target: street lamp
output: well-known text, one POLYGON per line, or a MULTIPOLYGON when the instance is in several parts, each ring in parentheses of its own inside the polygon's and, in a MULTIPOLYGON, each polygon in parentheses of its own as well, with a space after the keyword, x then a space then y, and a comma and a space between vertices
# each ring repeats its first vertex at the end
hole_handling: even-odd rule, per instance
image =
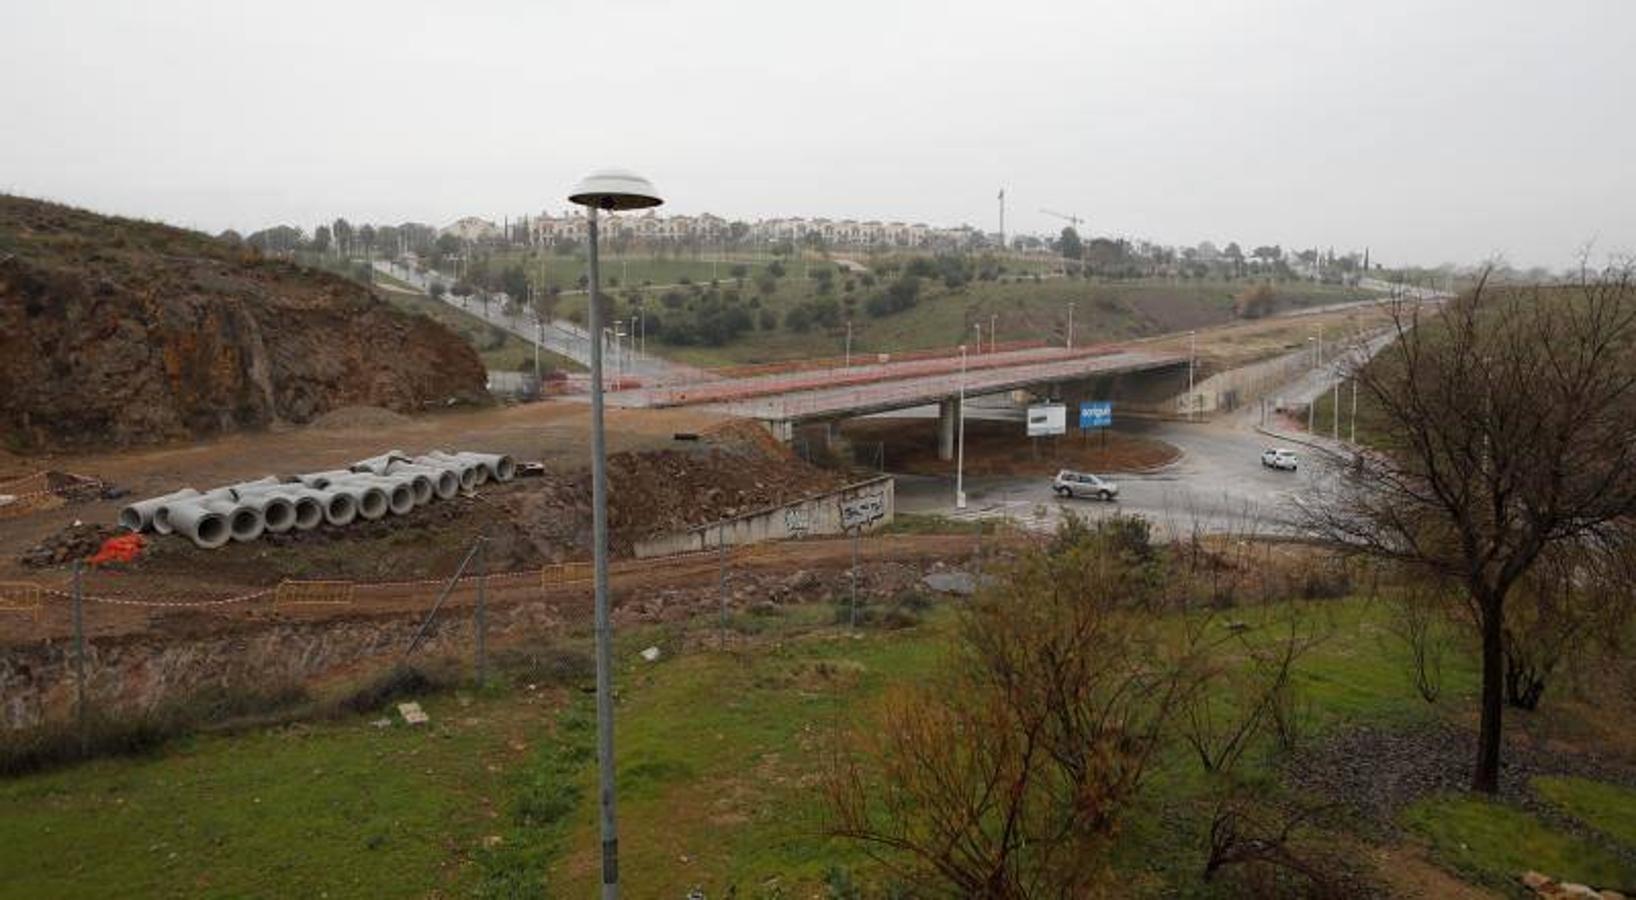
POLYGON ((997 318, 997 314, 991 314, 990 329, 990 352, 996 352, 997 318))
POLYGON ((611 623, 609 607, 606 445, 605 441, 597 227, 599 211, 631 210, 657 206, 663 202, 649 180, 623 170, 602 170, 585 177, 568 197, 570 202, 586 207, 589 272, 588 336, 592 336, 591 355, 593 534, 596 675, 602 888, 603 900, 617 900, 619 895, 618 844, 615 801, 611 642, 611 623))
POLYGON ((1068 315, 1067 328, 1066 349, 1071 350, 1073 346, 1073 323, 1074 301, 1068 302, 1068 315))
POLYGON ((844 365, 845 368, 850 368, 850 357, 852 338, 852 322, 849 318, 846 323, 846 331, 844 365))
POLYGON ((967 349, 965 344, 960 345, 961 361, 958 404, 957 473, 956 509, 962 509, 966 508, 966 497, 963 487, 963 470, 964 414, 966 374, 966 359, 967 349))
POLYGON ((1196 330, 1190 330, 1190 349, 1188 373, 1189 377, 1189 420, 1195 418, 1194 414, 1198 405, 1197 397, 1194 396, 1195 386, 1196 346, 1196 330))

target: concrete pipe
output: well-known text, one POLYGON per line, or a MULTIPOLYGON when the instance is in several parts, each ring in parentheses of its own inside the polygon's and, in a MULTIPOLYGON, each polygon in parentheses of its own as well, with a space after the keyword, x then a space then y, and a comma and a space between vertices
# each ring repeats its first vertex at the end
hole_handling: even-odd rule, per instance
POLYGON ((208 508, 205 502, 195 499, 181 501, 168 508, 168 523, 175 532, 192 540, 196 546, 205 549, 216 549, 226 544, 232 537, 227 517, 213 509, 208 508))
POLYGON ((294 502, 284 492, 247 490, 243 493, 239 502, 240 506, 254 510, 261 515, 266 530, 273 533, 284 533, 296 525, 296 512, 294 502))
POLYGON ((354 476, 355 482, 374 486, 385 492, 389 511, 395 515, 404 515, 415 509, 417 493, 411 478, 396 478, 359 474, 354 476))
POLYGON ((186 488, 178 491, 130 504, 121 510, 118 517, 120 526, 132 531, 138 532, 156 528, 155 519, 161 509, 174 502, 200 496, 198 490, 186 488))
POLYGON ((387 474, 392 463, 399 461, 406 461, 410 458, 400 450, 393 450, 384 454, 359 461, 349 467, 351 472, 365 473, 382 476, 387 474))
POLYGON ((332 482, 329 490, 349 495, 353 499, 356 509, 356 514, 366 520, 377 520, 386 515, 389 509, 389 499, 387 493, 379 486, 357 480, 364 476, 353 474, 346 479, 332 482))
POLYGON ((345 526, 351 524, 358 516, 358 499, 354 494, 335 489, 312 491, 310 496, 320 505, 322 520, 333 526, 345 526))
POLYGON ((236 542, 249 542, 258 539, 266 529, 266 521, 261 511, 241 501, 215 500, 205 500, 205 507, 219 512, 226 518, 232 540, 236 542))
POLYGON ((325 490, 336 480, 347 478, 354 474, 347 470, 331 470, 297 476, 300 483, 315 490, 325 490))
POLYGON ((452 472, 456 478, 457 490, 472 491, 477 485, 477 466, 472 463, 428 455, 416 458, 411 462, 415 465, 452 472))
POLYGON ((490 480, 502 482, 510 481, 515 475, 515 461, 509 455, 499 454, 488 454, 465 452, 457 455, 461 459, 474 461, 482 465, 490 480))
POLYGON ((226 489, 238 494, 248 491, 278 486, 283 483, 279 477, 270 475, 262 478, 230 485, 226 489))
POLYGON ((440 467, 401 462, 396 462, 390 468, 389 475, 411 474, 426 477, 437 499, 450 499, 460 491, 459 469, 455 467, 440 467))
POLYGON ((318 492, 306 489, 290 494, 294 516, 294 529, 301 531, 312 530, 325 520, 325 507, 318 492))

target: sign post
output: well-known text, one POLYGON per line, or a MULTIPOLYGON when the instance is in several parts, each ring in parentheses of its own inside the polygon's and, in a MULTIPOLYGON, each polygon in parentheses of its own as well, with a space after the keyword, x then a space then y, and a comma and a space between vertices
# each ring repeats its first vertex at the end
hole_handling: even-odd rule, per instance
POLYGON ((1102 448, 1106 451, 1107 443, 1107 432, 1111 428, 1113 420, 1113 401, 1087 401, 1081 403, 1079 409, 1079 426, 1083 433, 1093 430, 1100 430, 1102 435, 1102 448))

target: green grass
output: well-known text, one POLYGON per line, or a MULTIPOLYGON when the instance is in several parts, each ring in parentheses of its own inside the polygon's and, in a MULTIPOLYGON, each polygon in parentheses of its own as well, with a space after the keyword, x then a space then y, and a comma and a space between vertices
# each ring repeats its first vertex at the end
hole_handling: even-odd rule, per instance
MULTIPOLYGON (((535 691, 496 689, 465 699, 443 694, 424 702, 435 723, 430 730, 373 729, 365 717, 179 742, 162 758, 101 762, 0 783, 0 866, 11 894, 34 897, 183 893, 206 896, 592 895, 596 883, 598 845, 593 715, 588 697, 572 687, 554 703, 535 691)), ((894 631, 834 628, 837 606, 817 603, 731 617, 732 650, 718 650, 716 617, 622 630, 616 650, 621 870, 632 897, 673 896, 697 885, 709 896, 818 896, 832 867, 869 879, 875 873, 856 847, 821 838, 822 804, 816 786, 831 728, 867 715, 883 686, 922 679, 940 665, 956 618, 952 602, 938 605, 916 626, 894 631), (652 644, 664 651, 658 663, 640 662, 635 651, 652 644)), ((1273 640, 1289 616, 1325 638, 1300 663, 1296 682, 1307 733, 1367 723, 1412 727, 1469 701, 1478 681, 1474 665, 1461 653, 1450 654, 1441 708, 1421 702, 1407 679, 1405 651, 1387 636, 1385 605, 1353 599, 1238 608, 1219 617, 1248 623, 1251 644, 1273 640)), ((1495 883, 1529 867, 1605 885, 1630 883, 1621 860, 1517 810, 1462 797, 1437 797, 1412 808, 1403 823, 1427 839, 1447 864, 1495 883)), ((1184 747, 1168 750, 1116 845, 1115 865, 1137 896, 1230 896, 1228 888, 1199 882, 1212 785, 1184 747)), ((1627 845, 1636 829, 1630 791, 1569 779, 1540 779, 1540 794, 1627 845)), ((1249 754, 1239 776, 1269 802, 1289 798, 1277 775, 1278 750, 1267 744, 1249 754)))
POLYGON ((1535 792, 1564 812, 1589 825, 1630 848, 1636 851, 1636 790, 1582 778, 1566 777, 1541 777, 1533 780, 1532 785, 1535 792))
POLYGON ((98 762, 55 773, 0 783, 0 869, 6 873, 3 894, 16 897, 159 896, 249 897, 328 896, 412 897, 463 890, 478 874, 464 859, 492 827, 486 811, 505 797, 505 782, 489 765, 508 755, 508 732, 529 710, 482 697, 467 707, 452 696, 425 701, 432 727, 374 729, 365 717, 223 737, 196 738, 155 759, 98 762))
POLYGON ((1514 884, 1517 877, 1529 870, 1538 870, 1560 880, 1584 883, 1599 887, 1625 887, 1636 885, 1636 867, 1605 849, 1550 828, 1534 816, 1503 803, 1467 796, 1448 795, 1425 799, 1404 812, 1403 823, 1427 839, 1438 856, 1461 871, 1493 885, 1514 884))
MULTIPOLYGON (((821 813, 810 779, 822 763, 824 731, 888 683, 928 672, 947 644, 940 640, 952 617, 944 611, 917 628, 897 632, 864 631, 857 639, 827 628, 746 654, 707 652, 665 659, 630 674, 618 725, 622 873, 632 886, 643 886, 632 896, 659 896, 658 886, 700 887, 710 896, 760 896, 763 885, 775 880, 789 896, 809 896, 831 865, 857 865, 862 861, 853 849, 837 846, 817 835, 821 813)), ((595 822, 583 809, 562 870, 562 897, 594 894, 595 822)), ((834 615, 828 605, 785 611, 798 621, 781 626, 795 629, 834 615)))
MULTIPOLYGON (((715 277, 723 290, 739 288, 728 272, 736 261, 750 269, 739 292, 754 319, 764 309, 774 312, 779 323, 769 330, 756 327, 724 346, 670 346, 650 335, 650 350, 691 365, 720 366, 842 355, 847 347, 845 327, 795 332, 782 324, 790 308, 819 296, 817 284, 807 273, 824 268, 836 270, 831 296, 842 305, 842 318, 853 321, 853 353, 870 354, 952 346, 976 340, 975 324, 981 324, 987 342, 991 323, 997 326, 1000 341, 1063 339, 1069 302, 1075 303, 1075 339, 1084 343, 1114 341, 1231 322, 1234 296, 1253 282, 1154 279, 1122 281, 1046 278, 1036 281, 1018 277, 1016 261, 1007 260, 1008 273, 999 281, 972 281, 953 289, 925 278, 918 306, 878 319, 867 314, 866 301, 894 276, 879 276, 874 288, 819 257, 784 262, 786 272, 770 295, 758 296, 755 281, 771 259, 731 256, 714 265, 708 258, 605 257, 602 271, 618 318, 631 314, 625 301, 631 290, 647 282, 657 287, 646 292, 648 310, 662 318, 691 315, 662 306, 658 286, 676 284, 684 278, 703 288, 715 277)), ((566 290, 556 314, 584 321, 586 297, 573 289, 586 268, 580 258, 517 252, 501 256, 493 265, 523 265, 537 284, 557 284, 566 290)), ((1337 286, 1295 282, 1276 285, 1281 307, 1291 308, 1361 299, 1369 293, 1337 286)))

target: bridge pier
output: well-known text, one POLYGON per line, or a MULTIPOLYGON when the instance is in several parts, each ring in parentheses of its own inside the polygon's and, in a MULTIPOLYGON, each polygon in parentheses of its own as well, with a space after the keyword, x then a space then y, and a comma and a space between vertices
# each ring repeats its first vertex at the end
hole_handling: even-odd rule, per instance
POLYGON ((938 427, 939 431, 938 448, 939 459, 947 461, 954 459, 957 426, 960 413, 960 401, 956 397, 939 401, 938 427))
POLYGON ((768 419, 762 421, 762 425, 781 443, 790 444, 794 436, 794 423, 789 420, 776 420, 768 419))

